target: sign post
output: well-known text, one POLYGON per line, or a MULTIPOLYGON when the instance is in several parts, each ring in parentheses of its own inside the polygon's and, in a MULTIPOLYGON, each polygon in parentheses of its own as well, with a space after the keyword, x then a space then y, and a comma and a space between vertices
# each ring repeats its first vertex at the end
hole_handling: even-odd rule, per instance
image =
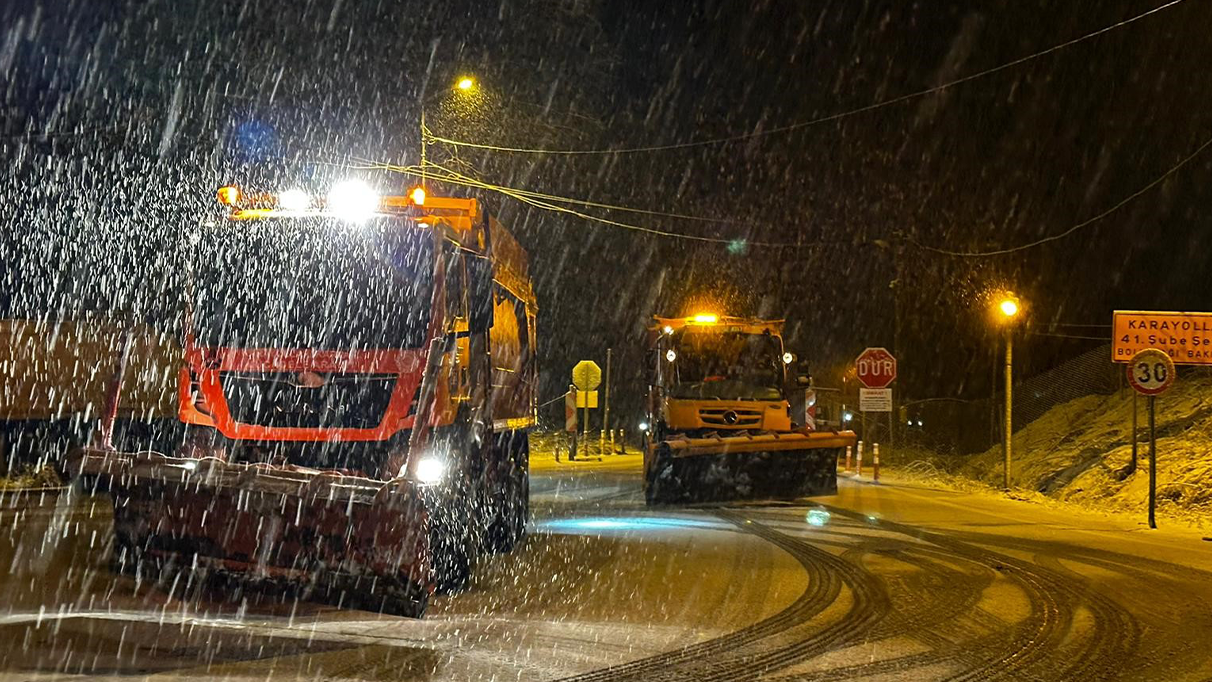
POLYGON ((856 376, 864 388, 860 389, 860 402, 859 406, 863 428, 863 439, 869 438, 865 428, 866 412, 887 412, 890 431, 894 428, 892 410, 892 389, 887 387, 897 378, 897 363, 895 357, 883 347, 868 347, 855 360, 856 376))
POLYGON ((597 388, 601 384, 602 374, 600 367, 594 362, 590 360, 582 360, 572 369, 572 383, 578 392, 578 406, 584 408, 584 420, 583 435, 584 445, 587 455, 589 446, 589 409, 597 407, 597 388), (585 402, 580 401, 583 394, 585 402))
MULTIPOLYGON (((1112 361, 1119 363, 1128 363, 1128 380, 1135 391, 1146 396, 1149 431, 1150 482, 1149 487, 1149 528, 1155 528, 1156 443, 1155 422, 1155 398, 1173 383, 1175 364, 1200 365, 1212 365, 1212 312, 1148 311, 1117 311, 1113 315, 1112 361)), ((1133 462, 1129 464, 1127 474, 1136 470, 1136 406, 1134 397, 1133 408, 1133 462)))
POLYGON ((1155 510, 1156 506, 1156 452, 1155 403, 1156 397, 1168 389, 1174 383, 1174 362, 1167 352, 1156 348, 1150 348, 1138 352, 1132 357, 1127 370, 1129 382, 1135 391, 1147 397, 1147 405, 1149 436, 1149 479, 1148 502, 1148 523, 1151 530, 1156 528, 1155 510))

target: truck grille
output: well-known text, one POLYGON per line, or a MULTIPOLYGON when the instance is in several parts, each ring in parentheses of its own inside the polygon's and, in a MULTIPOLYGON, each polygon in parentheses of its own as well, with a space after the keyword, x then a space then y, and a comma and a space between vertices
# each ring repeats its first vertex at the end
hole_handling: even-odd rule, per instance
POLYGON ((762 420, 762 410, 758 409, 736 408, 700 408, 699 417, 704 425, 719 426, 729 428, 748 428, 759 426, 762 420))
POLYGON ((306 428, 310 429, 343 428, 368 429, 380 426, 396 383, 396 375, 370 374, 270 372, 261 373, 221 372, 220 380, 231 416, 236 421, 244 424, 280 428, 306 428))

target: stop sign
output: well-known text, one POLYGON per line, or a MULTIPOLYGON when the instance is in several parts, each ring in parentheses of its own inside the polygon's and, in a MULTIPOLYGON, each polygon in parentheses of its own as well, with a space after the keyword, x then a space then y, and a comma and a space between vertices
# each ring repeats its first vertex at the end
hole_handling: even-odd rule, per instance
POLYGON ((857 357, 855 365, 858 379, 866 388, 884 388, 894 381, 897 375, 897 366, 895 357, 881 346, 876 348, 868 348, 857 357))

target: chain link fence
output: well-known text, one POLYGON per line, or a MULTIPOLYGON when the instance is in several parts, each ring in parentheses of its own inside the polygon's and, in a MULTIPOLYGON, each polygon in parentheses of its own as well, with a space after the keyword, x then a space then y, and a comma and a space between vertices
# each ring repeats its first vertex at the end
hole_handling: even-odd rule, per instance
MULTIPOLYGON (((909 401, 900 406, 901 418, 897 428, 904 428, 905 442, 925 447, 942 453, 969 454, 984 451, 1002 441, 1004 425, 1004 393, 1000 384, 994 396, 977 400, 933 399, 909 401)), ((1038 419, 1056 406, 1085 396, 1113 394, 1125 387, 1126 383, 1123 367, 1112 362, 1110 344, 1101 344, 1055 367, 1014 384, 1012 424, 1015 431, 1038 419)))
MULTIPOLYGON (((916 445, 943 454, 971 454, 985 451, 1002 442, 1004 425, 1004 391, 999 381, 995 394, 983 399, 967 400, 936 398, 907 401, 898 407, 897 441, 910 445, 916 445)), ((1016 432, 1039 419, 1056 406, 1087 396, 1123 394, 1125 420, 1131 420, 1131 392, 1128 386, 1125 365, 1112 362, 1111 343, 1102 343, 1051 369, 1014 383, 1012 428, 1016 432)), ((1212 376, 1212 367, 1178 366, 1177 379, 1212 376)))

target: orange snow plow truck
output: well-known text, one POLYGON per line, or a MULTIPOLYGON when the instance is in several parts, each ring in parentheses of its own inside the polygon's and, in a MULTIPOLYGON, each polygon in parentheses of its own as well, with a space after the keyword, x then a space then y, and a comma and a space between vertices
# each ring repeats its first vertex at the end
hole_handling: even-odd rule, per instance
MULTIPOLYGON (((534 298, 526 254, 509 232, 474 199, 427 197, 420 187, 405 196, 380 196, 358 180, 333 186, 324 200, 295 189, 278 194, 247 194, 237 187, 223 187, 218 196, 221 207, 184 240, 189 263, 183 310, 184 360, 179 370, 179 416, 182 431, 173 443, 138 452, 115 452, 103 423, 99 442, 72 454, 70 472, 109 490, 114 503, 114 565, 164 582, 184 571, 300 585, 305 596, 407 616, 421 616, 432 593, 464 587, 478 554, 510 550, 524 534, 528 513, 528 431, 535 425, 534 298)), ((116 380, 110 406, 116 404, 121 382, 116 380)), ((121 378, 127 351, 114 375, 121 378)))
POLYGON ((792 499, 805 496, 837 493, 836 467, 839 453, 857 442, 852 431, 817 431, 794 421, 788 397, 809 387, 810 377, 790 377, 788 369, 796 358, 784 350, 782 340, 783 321, 719 316, 710 312, 683 318, 655 318, 648 334, 652 356, 644 453, 644 487, 647 504, 771 498, 792 499))

